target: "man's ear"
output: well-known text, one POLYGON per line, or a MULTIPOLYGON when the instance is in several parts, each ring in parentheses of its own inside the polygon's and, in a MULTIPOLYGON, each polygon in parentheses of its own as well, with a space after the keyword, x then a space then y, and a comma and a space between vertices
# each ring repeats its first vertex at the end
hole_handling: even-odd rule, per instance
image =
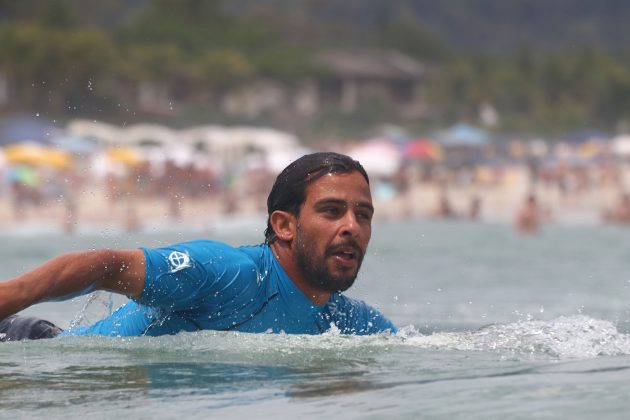
POLYGON ((296 230, 296 217, 292 214, 288 212, 280 210, 275 210, 270 217, 270 222, 273 229, 278 239, 286 242, 290 242, 294 239, 296 230))

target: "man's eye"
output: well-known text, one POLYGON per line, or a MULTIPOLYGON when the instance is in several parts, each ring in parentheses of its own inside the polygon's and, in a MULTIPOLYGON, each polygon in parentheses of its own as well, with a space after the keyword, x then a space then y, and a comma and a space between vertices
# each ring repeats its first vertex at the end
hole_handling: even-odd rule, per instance
POLYGON ((371 220, 371 214, 366 212, 358 212, 357 214, 357 218, 364 220, 371 220))
POLYGON ((336 215, 339 214, 340 210, 338 208, 334 207, 327 207, 329 208, 324 208, 323 211, 326 214, 332 215, 336 215))

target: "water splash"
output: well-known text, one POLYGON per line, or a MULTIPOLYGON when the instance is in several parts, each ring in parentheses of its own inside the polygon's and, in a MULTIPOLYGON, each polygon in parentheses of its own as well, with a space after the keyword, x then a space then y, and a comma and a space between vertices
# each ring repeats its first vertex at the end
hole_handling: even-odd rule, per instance
MULTIPOLYGON (((404 327, 396 334, 380 334, 369 336, 341 335, 335 328, 323 335, 253 334, 233 332, 205 331, 178 334, 173 336, 112 338, 104 337, 66 337, 60 340, 51 340, 50 345, 69 347, 74 351, 111 350, 118 354, 122 351, 143 354, 159 354, 161 359, 171 355, 174 360, 180 360, 183 354, 190 360, 250 363, 284 363, 302 365, 314 361, 332 363, 361 363, 391 352, 404 351, 410 347, 421 350, 484 352, 497 353, 501 359, 516 360, 525 359, 561 360, 588 359, 604 356, 630 355, 630 335, 620 333, 612 322, 593 318, 583 315, 561 317, 548 321, 530 319, 508 324, 490 325, 474 331, 442 332, 425 335, 412 326, 404 327)), ((94 311, 112 311, 107 296, 96 296, 87 299, 72 325, 86 324, 94 311)))
POLYGON ((497 351, 515 355, 549 356, 560 359, 580 359, 601 356, 630 355, 630 336, 619 332, 612 322, 595 319, 582 315, 560 317, 549 321, 529 320, 508 324, 491 325, 472 332, 435 333, 427 336, 421 335, 412 327, 405 327, 399 334, 407 344, 422 347, 443 349, 487 351, 497 351))
POLYGON ((112 314, 113 310, 113 294, 109 292, 93 292, 78 299, 83 301, 79 310, 70 323, 68 328, 73 329, 80 325, 88 325, 112 314))

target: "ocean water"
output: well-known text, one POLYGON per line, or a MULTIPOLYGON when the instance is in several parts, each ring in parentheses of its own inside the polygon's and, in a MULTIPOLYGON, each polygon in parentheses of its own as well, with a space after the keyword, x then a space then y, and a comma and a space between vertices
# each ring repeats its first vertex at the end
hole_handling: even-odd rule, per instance
MULTIPOLYGON (((0 343, 0 418, 292 418, 325 418, 329 416, 368 419, 441 418, 445 419, 626 418, 630 402, 630 229, 617 227, 546 225, 539 236, 520 237, 508 225, 418 221, 375 224, 370 250, 356 284, 348 293, 376 305, 401 327, 400 334, 363 337, 328 334, 316 336, 229 333, 208 331, 153 338, 74 337, 42 341, 0 343)), ((61 252, 86 248, 156 246, 205 236, 234 244, 257 243, 262 237, 263 220, 242 223, 222 224, 196 232, 191 229, 163 230, 131 235, 113 231, 92 231, 69 237, 52 232, 18 231, 1 234, 0 279, 9 278, 61 252)), ((72 322, 92 322, 125 300, 102 293, 69 302, 39 304, 26 311, 65 326, 72 322)))

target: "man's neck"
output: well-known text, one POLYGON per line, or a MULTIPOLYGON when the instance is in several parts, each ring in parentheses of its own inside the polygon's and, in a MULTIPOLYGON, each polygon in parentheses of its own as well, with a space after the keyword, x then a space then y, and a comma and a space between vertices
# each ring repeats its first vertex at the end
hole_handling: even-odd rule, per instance
POLYGON ((312 302, 317 305, 321 305, 325 303, 330 299, 331 293, 326 291, 322 291, 313 287, 305 278, 302 271, 297 263, 296 257, 288 243, 278 240, 269 245, 276 259, 285 272, 298 289, 303 292, 306 297, 312 302))

